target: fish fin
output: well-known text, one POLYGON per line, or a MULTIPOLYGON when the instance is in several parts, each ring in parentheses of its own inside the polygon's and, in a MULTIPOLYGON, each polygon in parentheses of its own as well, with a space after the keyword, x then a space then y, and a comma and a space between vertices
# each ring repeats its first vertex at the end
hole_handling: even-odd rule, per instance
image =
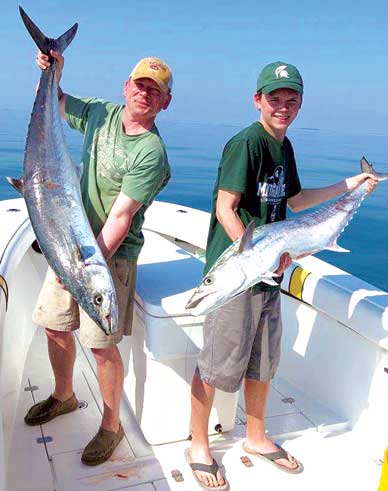
POLYGON ((20 179, 10 178, 12 177, 6 177, 6 179, 9 183, 11 185, 23 196, 24 192, 24 181, 22 176, 20 179))
POLYGON ((80 266, 78 267, 88 266, 89 264, 87 258, 85 258, 84 248, 79 246, 78 244, 72 244, 71 251, 71 255, 73 262, 78 264, 80 266))
POLYGON ((72 259, 73 261, 78 264, 82 263, 83 265, 83 261, 82 252, 80 248, 77 244, 74 244, 72 250, 72 255, 71 253, 72 259))
POLYGON ((281 276, 273 272, 269 271, 264 274, 264 275, 260 277, 260 281, 265 283, 271 286, 278 286, 279 284, 280 283, 276 282, 274 278, 278 278, 281 276))
POLYGON ((279 286, 279 283, 274 280, 273 278, 269 277, 263 277, 265 278, 261 278, 260 281, 267 284, 271 286, 279 286))
POLYGON ((372 165, 367 160, 365 156, 362 156, 360 163, 362 172, 368 173, 374 175, 376 175, 376 173, 372 165))
POLYGON ((74 165, 74 167, 78 178, 80 181, 83 173, 84 165, 81 161, 79 165, 74 165))
POLYGON ((252 219, 247 226, 241 239, 238 252, 240 253, 244 251, 246 251, 252 248, 252 243, 254 228, 254 222, 252 219))
POLYGON ((361 162, 361 168, 362 172, 368 173, 374 175, 375 177, 379 182, 388 180, 388 174, 386 173, 380 173, 376 172, 372 164, 369 163, 365 157, 364 155, 361 159, 360 164, 361 162))
POLYGON ((94 257, 96 252, 96 248, 93 246, 80 246, 79 249, 81 256, 85 263, 85 265, 95 264, 99 264, 98 260, 94 257))
POLYGON ((34 23, 26 13, 20 5, 19 8, 20 14, 25 25, 27 29, 40 51, 47 55, 50 55, 50 50, 52 49, 61 53, 62 53, 71 42, 77 32, 78 24, 74 24, 71 28, 59 37, 57 39, 53 39, 46 37, 34 23))
POLYGON ((328 250, 335 252, 347 253, 350 252, 350 251, 340 246, 335 242, 335 243, 326 247, 325 249, 328 250))
POLYGON ((72 250, 71 254, 74 260, 75 261, 84 265, 99 264, 94 256, 96 252, 96 248, 92 245, 89 246, 81 245, 77 242, 77 236, 75 232, 71 226, 70 228, 70 232, 72 244, 72 250))
POLYGON ((69 232, 70 238, 70 244, 69 251, 73 261, 78 264, 82 263, 83 264, 84 263, 82 251, 82 247, 77 243, 77 236, 72 227, 70 226, 69 232))
POLYGON ((79 245, 75 243, 72 249, 72 257, 74 261, 80 265, 85 266, 95 265, 100 264, 93 256, 95 249, 94 247, 83 246, 79 246, 79 245))

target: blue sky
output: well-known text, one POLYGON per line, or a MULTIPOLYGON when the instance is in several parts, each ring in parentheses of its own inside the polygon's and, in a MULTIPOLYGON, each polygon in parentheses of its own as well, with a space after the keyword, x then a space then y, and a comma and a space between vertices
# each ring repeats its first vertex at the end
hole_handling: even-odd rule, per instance
MULTIPOLYGON (((199 0, 192 2, 171 0, 166 2, 150 0, 128 2, 90 0, 58 2, 42 0, 23 0, 22 6, 46 35, 56 37, 77 21, 80 30, 65 54, 65 67, 62 84, 64 90, 77 95, 102 97, 120 102, 123 83, 138 60, 145 56, 158 56, 170 63, 174 76, 173 104, 161 117, 173 121, 247 124, 258 117, 251 102, 258 72, 267 63, 278 60, 298 65, 305 82, 305 93, 303 107, 294 126, 361 132, 365 130, 388 134, 388 5, 386 1, 284 1, 272 2, 199 0)), ((39 73, 34 65, 35 47, 19 17, 18 2, 2 0, 1 35, 0 107, 30 110, 39 73)))

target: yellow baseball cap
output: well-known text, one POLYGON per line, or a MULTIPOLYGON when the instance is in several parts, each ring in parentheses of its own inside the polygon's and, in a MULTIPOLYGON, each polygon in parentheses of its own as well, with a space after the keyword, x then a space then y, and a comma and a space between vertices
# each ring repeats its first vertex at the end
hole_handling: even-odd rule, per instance
POLYGON ((149 58, 144 58, 139 61, 130 74, 130 78, 134 80, 142 78, 149 78, 158 84, 158 85, 164 92, 168 93, 172 90, 173 79, 171 71, 168 65, 162 60, 158 58, 154 57, 147 57, 149 58))

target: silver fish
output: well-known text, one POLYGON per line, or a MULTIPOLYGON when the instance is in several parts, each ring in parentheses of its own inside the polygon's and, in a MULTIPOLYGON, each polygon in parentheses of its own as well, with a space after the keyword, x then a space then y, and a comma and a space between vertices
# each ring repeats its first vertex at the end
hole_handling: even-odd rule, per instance
MULTIPOLYGON (((21 179, 7 179, 24 197, 32 225, 39 245, 49 265, 75 300, 108 336, 117 331, 117 299, 110 271, 94 236, 83 207, 78 176, 67 149, 65 142, 57 95, 58 87, 55 75, 56 61, 50 56, 50 67, 42 72, 29 125, 24 158, 24 171, 21 179)), ((77 23, 57 39, 48 39, 30 19, 21 7, 19 7, 24 24, 40 50, 49 56, 51 49, 62 53, 76 35, 77 23)))
MULTIPOLYGON (((309 213, 283 221, 267 224, 254 229, 253 220, 247 227, 243 236, 226 249, 203 279, 186 306, 195 315, 207 314, 226 303, 234 297, 259 282, 264 282, 271 285, 277 285, 274 279, 277 275, 273 273, 277 268, 282 254, 287 252, 293 260, 326 249, 341 252, 349 252, 337 245, 337 239, 347 225, 367 194, 367 183, 365 182, 352 192, 347 192, 334 202, 309 213)), ((388 180, 388 174, 377 174, 364 157, 360 160, 362 172, 367 172, 374 175, 379 181, 388 180)))

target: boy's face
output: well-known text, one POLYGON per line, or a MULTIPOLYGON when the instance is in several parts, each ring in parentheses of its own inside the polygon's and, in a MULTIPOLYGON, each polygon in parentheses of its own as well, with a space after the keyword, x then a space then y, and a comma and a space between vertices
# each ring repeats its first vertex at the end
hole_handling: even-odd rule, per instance
POLYGON ((296 117, 301 106, 302 100, 301 94, 293 90, 285 88, 280 88, 268 94, 258 93, 254 93, 254 103, 258 110, 261 112, 259 120, 268 133, 280 141, 284 139, 287 129, 296 117))

